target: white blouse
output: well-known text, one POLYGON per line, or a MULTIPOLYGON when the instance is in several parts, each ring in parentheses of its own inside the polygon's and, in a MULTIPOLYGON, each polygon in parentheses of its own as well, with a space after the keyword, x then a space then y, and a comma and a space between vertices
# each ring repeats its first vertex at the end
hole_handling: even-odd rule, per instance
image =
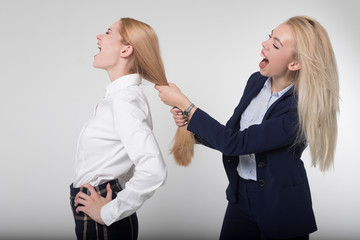
POLYGON ((145 200, 151 197, 157 188, 164 184, 166 177, 166 167, 158 145, 152 130, 152 120, 147 100, 140 86, 142 80, 138 74, 131 74, 122 77, 112 82, 107 86, 105 96, 97 106, 94 115, 85 125, 79 137, 75 167, 75 178, 73 184, 75 188, 87 183, 96 186, 110 180, 119 178, 125 188, 117 194, 116 198, 101 208, 101 217, 107 226, 132 214, 141 207, 145 200))

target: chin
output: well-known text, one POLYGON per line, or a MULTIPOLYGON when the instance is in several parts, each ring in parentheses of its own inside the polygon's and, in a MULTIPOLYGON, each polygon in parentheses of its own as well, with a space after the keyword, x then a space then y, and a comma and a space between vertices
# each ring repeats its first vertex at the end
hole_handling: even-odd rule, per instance
POLYGON ((265 69, 260 69, 260 73, 262 76, 269 77, 269 74, 267 73, 265 73, 267 72, 263 70, 265 69))
POLYGON ((95 62, 94 61, 92 65, 94 68, 103 69, 105 68, 99 64, 95 62))

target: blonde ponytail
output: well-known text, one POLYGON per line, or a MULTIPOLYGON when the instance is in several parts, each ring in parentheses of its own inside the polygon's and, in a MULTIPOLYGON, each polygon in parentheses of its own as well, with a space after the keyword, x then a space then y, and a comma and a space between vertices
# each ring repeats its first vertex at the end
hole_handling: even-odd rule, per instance
MULTIPOLYGON (((120 33, 123 39, 123 43, 131 45, 134 50, 134 62, 132 71, 140 74, 145 79, 155 84, 162 85, 166 85, 168 84, 163 63, 160 52, 159 42, 155 31, 147 24, 131 18, 121 18, 120 20, 121 24, 120 33)), ((181 166, 187 166, 190 164, 194 151, 194 139, 193 134, 187 131, 185 127, 179 127, 176 132, 170 153, 174 155, 176 163, 181 166)))
POLYGON ((187 131, 186 127, 178 127, 177 131, 175 135, 172 147, 170 153, 173 154, 177 164, 181 166, 188 166, 191 162, 191 160, 194 154, 194 145, 195 143, 194 136, 191 132, 187 131))
POLYGON ((286 23, 291 26, 294 31, 296 40, 296 49, 295 58, 300 62, 301 68, 298 72, 295 87, 298 95, 299 139, 305 139, 309 144, 312 160, 313 167, 319 166, 321 171, 327 171, 333 164, 337 138, 337 114, 339 110, 339 88, 337 67, 332 47, 326 30, 316 21, 308 17, 298 16, 289 19, 286 23))

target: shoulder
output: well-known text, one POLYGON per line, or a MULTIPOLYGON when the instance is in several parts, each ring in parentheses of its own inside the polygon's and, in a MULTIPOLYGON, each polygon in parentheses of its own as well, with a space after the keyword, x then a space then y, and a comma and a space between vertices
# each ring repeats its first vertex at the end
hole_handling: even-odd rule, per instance
POLYGON ((254 72, 249 78, 245 87, 244 92, 244 94, 247 90, 252 89, 258 86, 263 86, 265 82, 265 81, 269 78, 260 74, 262 73, 258 72, 254 72))
POLYGON ((248 84, 250 84, 259 85, 259 84, 263 85, 268 78, 267 76, 262 76, 260 72, 256 72, 254 73, 250 76, 248 80, 248 84))
POLYGON ((146 97, 140 85, 134 85, 120 90, 116 92, 110 97, 112 102, 120 102, 135 103, 139 102, 142 103, 146 102, 146 97))
POLYGON ((142 86, 134 85, 121 90, 113 94, 110 98, 110 101, 114 112, 115 111, 128 110, 129 113, 136 111, 141 111, 145 113, 146 115, 149 114, 148 104, 147 99, 141 87, 142 86))

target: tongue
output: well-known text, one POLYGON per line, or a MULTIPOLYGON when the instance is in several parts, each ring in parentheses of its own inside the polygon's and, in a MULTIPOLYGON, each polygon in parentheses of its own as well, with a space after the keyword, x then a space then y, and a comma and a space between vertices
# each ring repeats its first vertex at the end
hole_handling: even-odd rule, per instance
POLYGON ((269 62, 265 57, 259 64, 259 67, 262 69, 266 67, 269 62))

